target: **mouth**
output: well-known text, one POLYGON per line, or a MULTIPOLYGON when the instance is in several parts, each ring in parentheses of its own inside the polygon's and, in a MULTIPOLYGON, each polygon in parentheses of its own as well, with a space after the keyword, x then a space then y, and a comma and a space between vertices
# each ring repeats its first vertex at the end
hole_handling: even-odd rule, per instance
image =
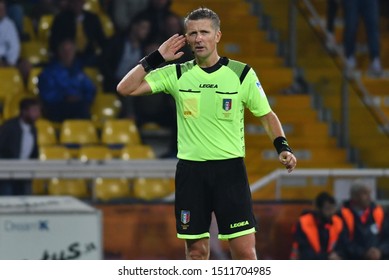
POLYGON ((201 46, 195 46, 195 51, 201 51, 205 50, 205 47, 201 46))

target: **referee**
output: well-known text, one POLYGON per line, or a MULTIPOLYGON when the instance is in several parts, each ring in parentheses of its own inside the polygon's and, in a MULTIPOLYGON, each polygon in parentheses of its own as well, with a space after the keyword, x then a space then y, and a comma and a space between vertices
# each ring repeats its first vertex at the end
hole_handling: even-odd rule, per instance
POLYGON ((291 172, 296 167, 296 159, 287 143, 280 121, 270 107, 267 98, 253 69, 246 64, 218 56, 217 45, 221 38, 220 20, 217 14, 210 9, 202 7, 190 12, 185 19, 186 36, 175 34, 164 42, 156 51, 142 59, 121 81, 116 88, 120 94, 133 96, 161 92, 169 93, 175 98, 177 109, 178 135, 178 161, 176 173, 175 209, 177 236, 186 241, 186 259, 208 259, 210 250, 209 241, 209 230, 212 212, 214 212, 218 223, 219 239, 228 240, 233 259, 256 259, 255 235, 257 224, 253 213, 251 195, 243 158, 245 154, 244 129, 244 108, 247 107, 255 116, 259 117, 278 153, 280 162, 291 172), (160 64, 180 58, 184 54, 179 51, 186 43, 190 45, 195 57, 192 61, 156 69, 160 64))

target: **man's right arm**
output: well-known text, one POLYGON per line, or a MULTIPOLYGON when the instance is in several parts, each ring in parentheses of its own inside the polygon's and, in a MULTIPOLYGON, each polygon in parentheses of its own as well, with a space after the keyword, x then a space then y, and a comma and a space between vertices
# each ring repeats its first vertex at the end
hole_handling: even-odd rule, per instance
POLYGON ((117 90, 120 94, 125 95, 130 95, 134 96, 147 94, 151 93, 151 88, 147 82, 144 79, 146 75, 147 74, 142 65, 139 64, 136 66, 128 72, 124 78, 120 81, 117 87, 117 90))
MULTIPOLYGON (((120 81, 117 87, 118 92, 123 95, 129 95, 134 96, 148 94, 152 92, 151 87, 144 79, 147 73, 142 65, 137 65, 127 73, 125 77, 120 81)), ((165 41, 157 50, 166 62, 171 61, 177 59, 183 55, 183 52, 176 52, 185 45, 185 37, 182 35, 175 34, 165 41)))

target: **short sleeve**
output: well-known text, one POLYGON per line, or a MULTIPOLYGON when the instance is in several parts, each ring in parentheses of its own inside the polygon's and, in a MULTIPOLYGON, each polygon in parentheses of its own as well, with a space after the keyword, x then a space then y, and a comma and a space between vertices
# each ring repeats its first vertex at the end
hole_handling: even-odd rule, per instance
POLYGON ((267 99, 266 95, 258 78, 254 70, 250 69, 247 75, 242 84, 243 100, 244 105, 252 112, 254 116, 260 117, 265 115, 271 112, 271 108, 267 99))
POLYGON ((145 78, 146 81, 149 85, 151 89, 153 94, 156 93, 164 92, 170 94, 174 94, 177 81, 177 78, 176 69, 175 65, 167 65, 167 66, 154 70, 147 74, 145 78))

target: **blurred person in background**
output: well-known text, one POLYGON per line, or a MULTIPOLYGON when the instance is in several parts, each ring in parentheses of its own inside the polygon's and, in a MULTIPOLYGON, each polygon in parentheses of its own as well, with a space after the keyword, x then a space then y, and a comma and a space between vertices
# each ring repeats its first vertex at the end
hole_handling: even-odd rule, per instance
MULTIPOLYGON (((21 100, 19 107, 19 116, 10 119, 3 123, 0 128, 0 159, 34 159, 38 157, 37 133, 35 125, 35 122, 41 115, 40 105, 38 100, 33 98, 26 98, 21 100)), ((26 195, 31 194, 31 182, 28 180, 0 180, 0 195, 26 195)))
MULTIPOLYGON (((125 32, 117 34, 110 39, 104 49, 102 57, 102 62, 100 70, 104 77, 104 90, 107 92, 116 92, 116 86, 124 75, 131 69, 138 64, 140 60, 145 54, 145 39, 149 36, 150 28, 150 20, 146 17, 140 16, 136 16, 131 23, 125 32)), ((133 98, 124 98, 120 95, 120 99, 122 103, 122 110, 119 116, 123 118, 134 118, 133 98)))
POLYGON ((35 32, 37 32, 38 28, 39 22, 42 16, 47 15, 55 15, 59 13, 59 12, 67 9, 68 1, 69 0, 37 0, 35 4, 30 9, 28 13, 28 15, 32 22, 35 32))
POLYGON ((98 57, 104 46, 106 40, 100 20, 98 16, 92 12, 86 11, 83 8, 86 0, 69 0, 69 8, 56 15, 53 21, 49 41, 49 46, 52 53, 54 53, 58 49, 58 45, 65 39, 70 38, 75 41, 78 59, 86 66, 96 66, 98 62, 98 57))
POLYGON ((172 13, 170 9, 171 4, 173 0, 149 0, 148 6, 143 10, 138 13, 141 17, 146 17, 151 21, 150 35, 148 39, 150 41, 155 41, 160 40, 159 37, 164 31, 165 20, 168 15, 172 13))
POLYGON ((7 16, 7 12, 6 5, 4 0, 0 0, 0 67, 9 66, 16 66, 18 60, 20 55, 20 41, 18 33, 15 25, 13 21, 7 16))
POLYGON ((305 211, 300 217, 293 229, 293 235, 294 241, 292 247, 291 259, 314 260, 335 260, 344 259, 346 256, 347 237, 345 228, 342 219, 336 215, 336 204, 335 200, 330 194, 323 192, 318 195, 315 200, 315 210, 311 211, 305 211))
POLYGON ((144 55, 145 41, 148 36, 150 31, 150 20, 146 17, 136 16, 126 30, 123 32, 118 33, 109 39, 103 51, 102 58, 101 70, 100 70, 104 77, 104 90, 108 92, 112 92, 116 90, 116 86, 121 79, 131 68, 135 66, 144 55))
POLYGON ((389 229, 388 218, 381 206, 373 202, 371 198, 371 189, 362 181, 358 180, 352 183, 350 191, 350 200, 345 202, 340 211, 340 215, 344 221, 347 231, 347 236, 349 240, 348 252, 350 259, 362 259, 377 260, 389 257, 389 229))
POLYGON ((112 1, 111 6, 111 16, 114 23, 115 27, 118 32, 125 32, 135 16, 141 11, 147 7, 149 0, 121 0, 119 1, 112 1))
MULTIPOLYGON (((169 130, 169 137, 167 141, 167 150, 159 156, 162 158, 176 158, 177 152, 177 130, 176 107, 174 99, 168 94, 156 94, 152 96, 150 95, 130 97, 126 97, 127 99, 131 99, 133 103, 134 114, 136 123, 139 129, 142 130, 143 125, 150 123, 156 124, 169 130)), ((145 44, 145 55, 148 55, 157 50, 162 42, 155 39, 155 41, 150 41, 145 44)), ((162 63, 159 67, 166 65, 166 63, 162 63)), ((180 59, 174 60, 179 62, 180 59)), ((173 62, 167 62, 170 64, 173 62)))
POLYGON ((368 71, 369 74, 373 76, 381 76, 383 72, 381 64, 380 53, 379 16, 379 0, 343 0, 344 25, 345 25, 343 36, 344 44, 344 49, 346 60, 346 70, 353 70, 357 66, 356 55, 356 39, 359 20, 361 16, 363 19, 366 31, 368 47, 369 47, 370 65, 368 71))
MULTIPOLYGON (((171 37, 172 35, 177 34, 183 34, 185 33, 183 20, 181 17, 174 13, 170 13, 166 15, 163 26, 162 25, 161 41, 164 41, 171 37)), ((180 51, 181 51, 185 54, 176 60, 169 62, 170 64, 177 63, 181 63, 194 59, 194 56, 192 51, 189 45, 185 44, 186 45, 179 50, 180 51)))
POLYGON ((83 71, 81 64, 76 58, 76 46, 73 40, 67 39, 59 44, 56 58, 50 64, 45 67, 39 77, 38 83, 39 93, 43 108, 43 113, 46 118, 55 122, 61 122, 67 119, 89 119, 91 106, 96 94, 96 88, 92 81, 83 71))
POLYGON ((27 4, 27 1, 17 0, 5 0, 7 8, 9 18, 13 21, 17 30, 20 40, 24 40, 23 27, 23 19, 25 14, 24 7, 23 5, 27 4))

